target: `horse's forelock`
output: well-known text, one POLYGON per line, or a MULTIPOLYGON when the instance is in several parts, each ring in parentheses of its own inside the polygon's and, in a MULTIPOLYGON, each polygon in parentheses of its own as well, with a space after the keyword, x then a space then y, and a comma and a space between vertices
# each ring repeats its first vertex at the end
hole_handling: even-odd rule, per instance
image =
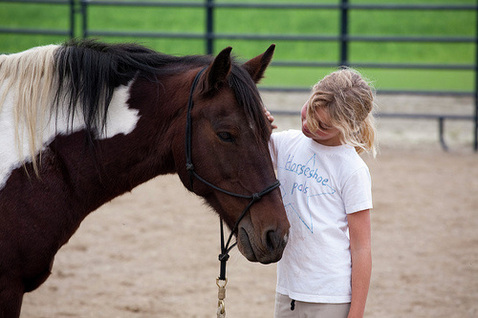
POLYGON ((270 136, 270 132, 269 127, 264 115, 264 110, 263 103, 258 90, 254 82, 251 78, 248 72, 241 67, 234 65, 229 78, 229 84, 232 89, 239 104, 239 105, 243 107, 248 122, 253 123, 257 129, 254 130, 258 141, 267 140, 270 136))

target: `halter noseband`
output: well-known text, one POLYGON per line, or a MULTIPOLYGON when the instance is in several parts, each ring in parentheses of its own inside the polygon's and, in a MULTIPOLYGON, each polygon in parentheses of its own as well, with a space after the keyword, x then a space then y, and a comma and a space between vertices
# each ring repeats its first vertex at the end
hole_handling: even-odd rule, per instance
POLYGON ((219 280, 226 280, 226 263, 229 258, 229 251, 238 243, 236 242, 229 247, 233 235, 236 231, 239 223, 253 204, 261 199, 261 198, 281 185, 277 179, 272 185, 266 187, 263 191, 249 195, 244 195, 228 191, 212 184, 198 175, 194 168, 192 161, 192 124, 191 111, 194 105, 193 98, 193 94, 199 80, 200 76, 206 68, 204 68, 197 73, 192 84, 188 101, 187 119, 186 126, 186 168, 190 177, 190 188, 193 189, 193 179, 195 178, 213 189, 228 195, 239 198, 250 199, 250 201, 241 214, 235 223, 233 227, 226 243, 224 241, 224 236, 223 221, 220 217, 221 239, 221 253, 219 256, 219 261, 221 262, 221 266, 219 280))

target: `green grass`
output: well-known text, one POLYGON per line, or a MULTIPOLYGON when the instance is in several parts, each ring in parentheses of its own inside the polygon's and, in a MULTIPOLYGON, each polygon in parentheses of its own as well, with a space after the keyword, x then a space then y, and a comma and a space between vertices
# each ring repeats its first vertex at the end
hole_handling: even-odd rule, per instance
MULTIPOLYGON (((475 36, 476 16, 474 11, 417 11, 399 10, 378 11, 355 10, 350 12, 350 34, 357 36, 363 35, 394 36, 475 36)), ((335 10, 306 10, 242 9, 220 8, 215 11, 215 32, 223 34, 236 34, 321 35, 336 36, 339 31, 339 13, 335 10)), ((205 12, 199 8, 155 8, 91 6, 88 11, 88 29, 93 30, 186 33, 202 34, 205 29, 205 12)), ((467 64, 475 64, 475 47, 473 43, 429 43, 351 42, 349 56, 350 63, 467 64)), ((373 81, 377 89, 433 90, 440 91, 474 91, 474 71, 404 70, 388 70, 371 68, 361 70, 363 74, 373 81)), ((261 40, 236 40, 223 39, 215 41, 215 53, 227 46, 232 46, 234 53, 243 61, 263 52, 273 41, 277 44, 274 61, 308 61, 336 63, 339 59, 339 45, 335 42, 308 42, 261 40)), ((59 5, 19 4, 0 1, 0 27, 16 28, 68 29, 68 7, 59 5)), ((309 87, 332 69, 316 68, 298 68, 273 66, 268 70, 264 85, 290 87, 309 87)), ((203 40, 111 37, 102 40, 113 42, 138 42, 162 52, 177 55, 205 53, 205 44, 203 40)), ((25 35, 0 33, 0 52, 11 53, 39 45, 62 42, 65 38, 61 36, 25 35)), ((364 3, 391 3, 416 4, 415 0, 349 0, 351 4, 364 3)), ((447 1, 443 0, 423 0, 419 3, 446 4, 476 4, 476 0, 447 1)), ((224 0, 220 2, 253 2, 290 3, 289 0, 224 0)), ((300 0, 300 3, 337 3, 337 1, 300 0)), ((76 36, 81 36, 81 28, 78 20, 76 36)), ((204 0, 194 0, 200 4, 204 0)))

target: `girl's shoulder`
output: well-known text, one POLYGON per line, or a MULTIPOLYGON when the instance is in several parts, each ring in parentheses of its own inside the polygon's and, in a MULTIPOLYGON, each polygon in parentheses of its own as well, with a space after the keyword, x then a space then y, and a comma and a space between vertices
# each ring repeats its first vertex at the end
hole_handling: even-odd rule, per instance
POLYGON ((300 130, 292 129, 288 129, 290 130, 286 130, 272 133, 271 138, 278 139, 291 138, 295 138, 301 136, 299 135, 303 135, 301 131, 300 130))
POLYGON ((279 132, 276 132, 272 133, 271 138, 272 143, 276 145, 277 146, 295 143, 299 142, 304 139, 302 138, 308 138, 299 130, 294 130, 290 129, 292 130, 287 130, 279 132))

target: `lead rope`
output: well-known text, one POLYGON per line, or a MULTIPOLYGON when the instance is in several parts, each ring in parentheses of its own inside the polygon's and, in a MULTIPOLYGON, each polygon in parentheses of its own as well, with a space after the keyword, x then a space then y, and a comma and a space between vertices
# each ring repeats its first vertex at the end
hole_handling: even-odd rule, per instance
MULTIPOLYGON (((229 258, 229 253, 228 255, 227 247, 224 242, 224 230, 223 221, 221 217, 220 222, 220 228, 221 254, 219 254, 218 258, 220 262, 220 275, 216 280, 216 284, 218 287, 218 299, 217 318, 225 318, 226 316, 225 306, 226 288, 227 283, 226 272, 226 263, 229 258)), ((233 244, 232 248, 236 244, 233 244)))
POLYGON ((251 200, 242 212, 231 231, 228 238, 227 242, 225 244, 224 235, 224 227, 222 218, 220 219, 221 245, 221 254, 219 254, 218 258, 220 262, 220 275, 216 280, 216 284, 218 287, 218 301, 217 318, 226 318, 225 305, 226 288, 227 283, 226 272, 226 268, 227 262, 230 256, 229 253, 237 244, 236 242, 229 246, 233 235, 237 229, 239 223, 253 204, 261 199, 263 195, 267 194, 279 186, 280 184, 277 180, 274 184, 259 193, 255 193, 250 196, 251 200))

